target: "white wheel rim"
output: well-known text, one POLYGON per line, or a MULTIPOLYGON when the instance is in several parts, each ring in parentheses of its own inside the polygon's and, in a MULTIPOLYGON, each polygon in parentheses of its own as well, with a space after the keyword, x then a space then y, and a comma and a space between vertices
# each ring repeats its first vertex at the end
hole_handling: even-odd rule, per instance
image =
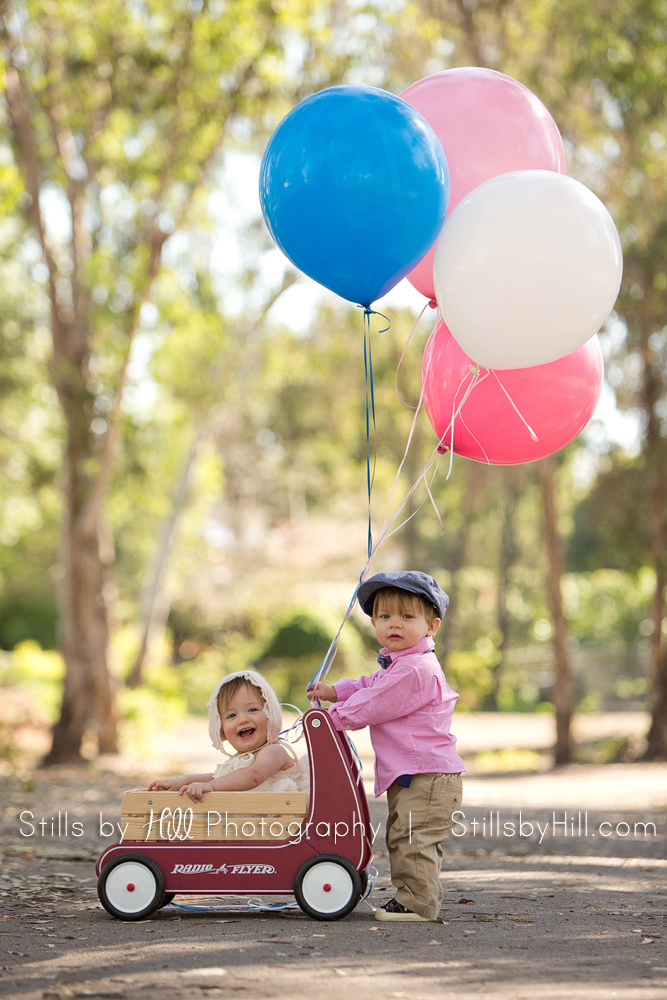
POLYGON ((301 891, 305 902, 314 910, 321 913, 334 913, 342 909, 350 900, 354 891, 354 885, 350 875, 343 866, 332 862, 321 862, 312 866, 305 875, 302 882, 301 891))
POLYGON ((105 884, 105 893, 110 904, 118 910, 125 913, 137 913, 146 908, 155 898, 157 886, 155 876, 147 866, 138 862, 128 861, 118 865, 110 872, 105 884))

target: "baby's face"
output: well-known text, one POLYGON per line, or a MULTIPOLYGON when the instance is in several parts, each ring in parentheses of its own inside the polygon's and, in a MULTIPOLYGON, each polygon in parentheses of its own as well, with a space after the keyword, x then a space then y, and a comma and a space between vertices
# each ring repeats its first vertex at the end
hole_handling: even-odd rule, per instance
POLYGON ((237 751, 244 752, 257 750, 267 743, 268 720, 263 710, 264 705, 260 692, 249 684, 240 688, 232 698, 228 700, 221 715, 223 736, 237 751))
POLYGON ((419 603, 415 601, 399 607, 398 601, 394 602, 389 601, 377 607, 373 621, 377 637, 382 646, 392 651, 398 651, 410 648, 426 636, 435 634, 440 624, 440 619, 436 618, 428 622, 419 603))

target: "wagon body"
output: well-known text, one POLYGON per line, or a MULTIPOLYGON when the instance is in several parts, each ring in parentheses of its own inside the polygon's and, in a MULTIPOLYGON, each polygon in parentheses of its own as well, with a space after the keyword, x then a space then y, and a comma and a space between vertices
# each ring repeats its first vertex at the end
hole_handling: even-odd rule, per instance
MULTIPOLYGON (((159 827, 160 816, 191 804, 172 792, 127 792, 122 809, 152 811, 148 823, 132 818, 126 830, 133 837, 106 848, 97 862, 101 899, 107 910, 124 919, 140 919, 141 909, 126 915, 107 900, 104 885, 121 883, 118 898, 134 903, 136 873, 142 879, 144 866, 152 871, 163 899, 172 899, 174 894, 275 895, 295 892, 302 907, 303 885, 311 886, 326 907, 336 896, 339 875, 345 885, 339 892, 359 895, 364 872, 372 857, 372 839, 368 804, 361 776, 346 737, 335 729, 326 710, 316 708, 304 713, 303 722, 310 767, 310 793, 307 809, 305 793, 245 792, 207 793, 187 836, 187 825, 182 823, 159 827), (119 871, 114 877, 109 866, 119 871)), ((323 920, 334 917, 312 912, 323 920)))

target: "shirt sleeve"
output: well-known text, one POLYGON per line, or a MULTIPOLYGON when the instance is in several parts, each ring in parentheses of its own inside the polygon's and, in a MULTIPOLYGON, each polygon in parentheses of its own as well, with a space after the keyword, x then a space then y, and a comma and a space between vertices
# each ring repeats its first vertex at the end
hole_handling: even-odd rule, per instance
POLYGON ((421 682, 417 668, 408 664, 395 666, 373 686, 360 687, 341 703, 336 703, 329 708, 329 713, 337 729, 356 730, 369 725, 376 725, 414 713, 432 700, 432 696, 421 682))
POLYGON ((367 687, 371 684, 372 676, 365 675, 357 679, 353 679, 343 678, 332 685, 336 691, 338 703, 345 701, 353 694, 359 690, 367 687))

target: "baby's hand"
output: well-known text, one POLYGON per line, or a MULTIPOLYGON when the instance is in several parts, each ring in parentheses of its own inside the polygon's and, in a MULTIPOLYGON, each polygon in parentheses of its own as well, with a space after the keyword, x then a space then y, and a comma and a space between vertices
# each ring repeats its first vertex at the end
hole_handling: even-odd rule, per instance
POLYGON ((155 790, 175 790, 173 787, 173 779, 155 779, 148 787, 148 791, 155 790))
POLYGON ((213 786, 212 782, 193 782, 187 785, 183 785, 179 790, 179 794, 182 795, 185 791, 194 802, 203 801, 203 794, 213 790, 213 786))
POLYGON ((312 703, 317 699, 334 703, 337 702, 337 694, 334 687, 324 684, 323 682, 317 681, 306 691, 312 703))

